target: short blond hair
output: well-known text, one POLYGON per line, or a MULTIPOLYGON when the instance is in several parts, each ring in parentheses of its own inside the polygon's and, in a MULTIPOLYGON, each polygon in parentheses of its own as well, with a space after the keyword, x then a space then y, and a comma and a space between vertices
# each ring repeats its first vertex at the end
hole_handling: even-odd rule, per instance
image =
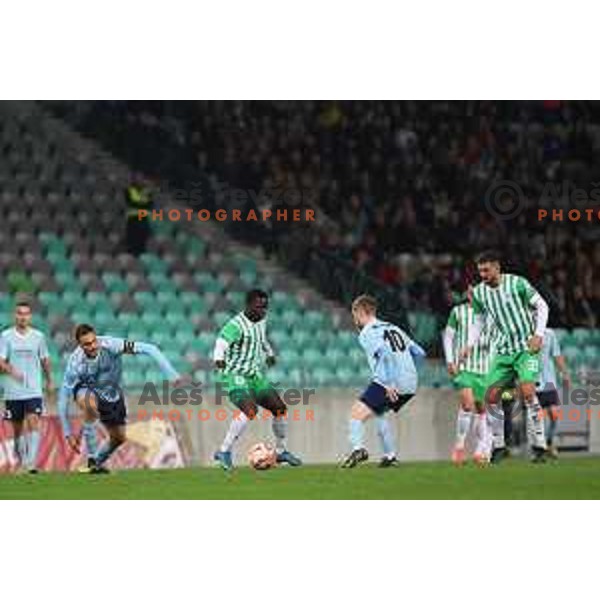
POLYGON ((359 296, 353 301, 352 306, 352 310, 361 309, 370 314, 375 314, 377 310, 377 302, 375 298, 369 295, 363 295, 365 294, 359 296))

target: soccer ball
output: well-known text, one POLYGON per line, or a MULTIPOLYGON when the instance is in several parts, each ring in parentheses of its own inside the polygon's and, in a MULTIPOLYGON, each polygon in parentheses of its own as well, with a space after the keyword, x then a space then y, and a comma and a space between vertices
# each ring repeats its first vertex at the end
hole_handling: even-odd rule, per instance
POLYGON ((266 470, 276 465, 277 459, 275 448, 270 443, 260 442, 253 445, 248 452, 248 462, 251 467, 257 470, 266 470))

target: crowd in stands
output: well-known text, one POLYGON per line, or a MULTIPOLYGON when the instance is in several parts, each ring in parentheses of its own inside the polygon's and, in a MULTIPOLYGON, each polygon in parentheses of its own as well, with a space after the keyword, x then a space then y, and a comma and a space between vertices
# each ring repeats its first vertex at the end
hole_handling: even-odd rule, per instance
POLYGON ((527 275, 551 299, 556 326, 600 326, 600 282, 592 275, 600 270, 600 248, 597 242, 598 221, 538 220, 539 206, 574 206, 548 193, 550 183, 556 191, 564 181, 589 193, 600 177, 600 106, 593 102, 534 101, 520 102, 452 101, 446 102, 322 101, 124 102, 78 105, 81 120, 95 119, 99 110, 136 128, 150 154, 160 147, 178 147, 178 154, 161 153, 162 168, 182 157, 199 172, 212 174, 222 182, 242 190, 269 191, 256 197, 259 209, 287 201, 308 205, 317 211, 317 223, 282 227, 268 225, 262 236, 271 249, 285 244, 286 252, 302 256, 307 247, 352 261, 354 267, 399 290, 408 309, 416 307, 444 315, 454 292, 474 278, 472 258, 477 251, 487 247, 502 248, 510 268, 527 275), (498 219, 484 202, 490 186, 499 181, 514 181, 524 193, 509 200, 522 208, 514 219, 498 219))

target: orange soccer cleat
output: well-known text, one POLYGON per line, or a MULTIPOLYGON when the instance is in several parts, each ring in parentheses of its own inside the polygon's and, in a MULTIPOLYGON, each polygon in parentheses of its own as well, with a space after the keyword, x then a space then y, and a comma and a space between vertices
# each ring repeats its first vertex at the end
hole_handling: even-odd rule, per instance
POLYGON ((489 457, 486 453, 482 452, 475 452, 473 455, 473 460, 478 466, 483 467, 488 465, 490 461, 489 457))
POLYGON ((465 446, 455 446, 452 452, 451 458, 453 463, 458 466, 463 465, 465 461, 466 457, 466 453, 464 447, 465 446))

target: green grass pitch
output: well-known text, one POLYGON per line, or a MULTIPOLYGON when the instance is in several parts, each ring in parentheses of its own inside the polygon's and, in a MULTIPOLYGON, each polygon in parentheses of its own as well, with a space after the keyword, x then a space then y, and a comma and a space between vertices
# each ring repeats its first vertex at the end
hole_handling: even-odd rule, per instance
POLYGON ((514 458, 500 465, 481 468, 471 465, 458 468, 446 462, 426 463, 405 463, 394 469, 379 469, 375 464, 366 464, 352 470, 342 470, 332 465, 310 466, 295 469, 283 467, 259 473, 242 467, 229 474, 215 468, 194 468, 158 471, 153 470, 122 471, 100 476, 72 473, 43 473, 36 475, 0 475, 0 499, 596 499, 600 498, 600 458, 563 458, 556 462, 536 466, 514 458))

